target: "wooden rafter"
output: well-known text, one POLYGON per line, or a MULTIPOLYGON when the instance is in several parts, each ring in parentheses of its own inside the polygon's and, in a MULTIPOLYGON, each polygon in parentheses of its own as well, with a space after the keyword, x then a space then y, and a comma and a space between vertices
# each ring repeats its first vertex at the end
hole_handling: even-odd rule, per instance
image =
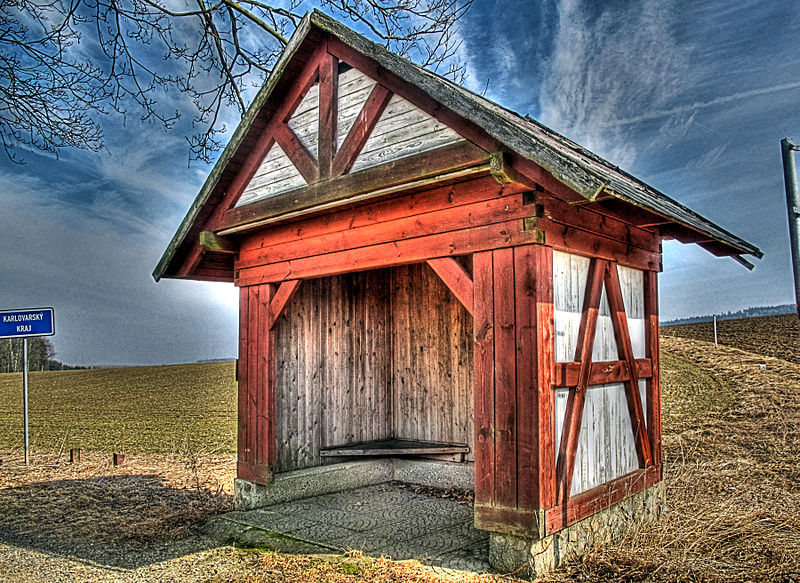
POLYGON ((291 128, 286 124, 281 124, 276 128, 275 135, 275 139, 308 184, 317 182, 319 178, 319 170, 317 162, 291 128))

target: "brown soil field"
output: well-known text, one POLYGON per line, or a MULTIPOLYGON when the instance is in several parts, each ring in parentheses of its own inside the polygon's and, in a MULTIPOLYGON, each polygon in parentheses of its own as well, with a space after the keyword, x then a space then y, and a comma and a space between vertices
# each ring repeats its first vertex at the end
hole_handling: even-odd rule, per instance
MULTIPOLYGON (((800 364, 800 323, 794 313, 781 315, 718 321, 717 326, 718 343, 746 351, 777 358, 800 364)), ((714 343, 713 322, 661 327, 661 336, 680 337, 714 343)))
MULTIPOLYGON (((80 424, 73 427, 61 414, 51 413, 59 430, 43 429, 50 439, 38 439, 31 468, 21 464, 19 445, 9 436, 0 451, 0 580, 12 582, 98 581, 255 582, 493 582, 514 580, 508 576, 445 572, 412 561, 400 562, 365 557, 354 551, 346 556, 309 556, 278 554, 265 549, 237 549, 203 538, 201 527, 207 517, 230 509, 234 459, 230 447, 234 413, 229 408, 231 382, 226 368, 202 368, 210 379, 192 379, 191 369, 172 369, 194 393, 176 388, 152 393, 165 401, 172 396, 179 402, 158 404, 174 418, 166 425, 171 433, 158 438, 158 424, 148 419, 147 406, 125 402, 125 391, 116 390, 117 407, 130 412, 144 436, 140 444, 126 423, 107 424, 97 436, 80 424), (79 429, 84 444, 94 439, 105 447, 84 449, 81 464, 67 464, 64 445, 79 429), (213 424, 201 424, 204 439, 191 442, 192 427, 205 405, 219 417, 213 424), (112 467, 108 442, 127 445, 125 465, 112 467), (202 392, 223 388, 225 403, 202 392), (181 435, 167 447, 160 442, 181 435), (190 414, 180 415, 188 399, 190 414)), ((747 582, 800 583, 800 363, 795 362, 797 339, 783 326, 756 327, 751 320, 735 337, 752 352, 722 344, 718 349, 693 332, 689 338, 673 337, 674 328, 666 330, 662 343, 665 481, 669 511, 653 524, 634 524, 622 540, 593 549, 545 578, 547 582, 747 582), (785 346, 788 354, 774 355, 785 346)), ((142 387, 163 383, 167 370, 156 366, 160 381, 148 382, 145 369, 136 372, 142 387)), ((95 387, 91 376, 83 378, 79 386, 95 387)), ((67 393, 80 401, 74 383, 67 393)))

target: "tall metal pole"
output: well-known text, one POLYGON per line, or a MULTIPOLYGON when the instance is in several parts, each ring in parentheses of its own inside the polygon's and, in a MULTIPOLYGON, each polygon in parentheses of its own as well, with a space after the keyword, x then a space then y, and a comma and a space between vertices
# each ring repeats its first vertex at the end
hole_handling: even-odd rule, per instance
POLYGON ((800 195, 798 191, 795 157, 793 151, 800 149, 788 138, 783 138, 781 143, 788 214, 795 290, 796 308, 799 319, 800 317, 800 195))
POLYGON ((28 339, 26 336, 23 340, 23 402, 24 424, 24 462, 27 467, 29 464, 29 424, 28 401, 28 339))

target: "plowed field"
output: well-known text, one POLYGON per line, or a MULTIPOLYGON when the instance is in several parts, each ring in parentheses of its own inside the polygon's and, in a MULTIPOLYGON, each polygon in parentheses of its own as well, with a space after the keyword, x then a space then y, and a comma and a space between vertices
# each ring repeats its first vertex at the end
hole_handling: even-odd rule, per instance
MULTIPOLYGON (((800 327, 797 316, 793 314, 718 321, 718 342, 723 345, 800 364, 800 327)), ((710 342, 714 342, 713 321, 703 323, 661 327, 661 336, 679 337, 710 342)))

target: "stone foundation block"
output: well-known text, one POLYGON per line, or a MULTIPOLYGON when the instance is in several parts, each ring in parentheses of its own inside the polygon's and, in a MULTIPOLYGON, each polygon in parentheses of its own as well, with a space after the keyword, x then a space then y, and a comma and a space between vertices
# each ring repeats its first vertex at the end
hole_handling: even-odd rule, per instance
POLYGON ((577 556, 599 546, 619 540, 629 528, 633 527, 636 523, 653 521, 666 509, 664 498, 664 486, 661 482, 558 532, 538 540, 534 540, 512 535, 496 533, 490 533, 489 563, 498 571, 532 578, 541 576, 554 569, 564 561, 577 556))

